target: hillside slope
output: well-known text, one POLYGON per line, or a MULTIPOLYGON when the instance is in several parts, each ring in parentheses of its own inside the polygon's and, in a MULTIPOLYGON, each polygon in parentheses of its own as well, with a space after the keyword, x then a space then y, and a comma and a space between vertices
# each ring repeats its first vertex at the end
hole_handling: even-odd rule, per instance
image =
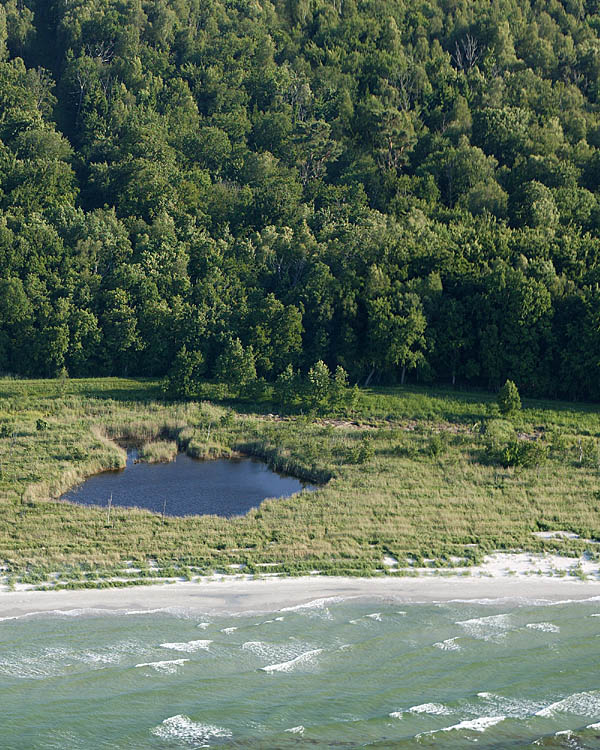
POLYGON ((510 376, 526 394, 599 399, 600 301, 600 6, 597 0, 488 0, 267 1, 233 0, 2 0, 0 14, 0 371, 31 376, 165 373, 184 345, 206 378, 218 376, 222 351, 241 351, 260 376, 270 381, 288 365, 306 368, 318 360, 347 368, 352 379, 392 383, 403 377, 496 387, 510 376))

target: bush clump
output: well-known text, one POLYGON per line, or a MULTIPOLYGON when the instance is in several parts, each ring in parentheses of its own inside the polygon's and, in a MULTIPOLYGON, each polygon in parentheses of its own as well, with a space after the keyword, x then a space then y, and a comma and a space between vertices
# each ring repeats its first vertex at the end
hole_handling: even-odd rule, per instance
POLYGON ((525 440, 515 440, 508 443, 500 452, 500 461, 504 467, 514 466, 518 466, 526 468, 531 468, 539 466, 547 460, 548 456, 548 447, 539 443, 525 440))
POLYGON ((447 452, 448 448, 448 444, 447 435, 436 433, 429 438, 427 446, 427 452, 430 457, 436 458, 447 452))
POLYGON ((356 445, 352 451, 351 462, 357 464, 366 464, 373 460, 375 453, 375 449, 372 440, 369 436, 364 436, 358 445, 356 445))
POLYGON ((521 402, 519 393, 516 385, 512 380, 507 380, 498 393, 497 398, 498 406, 501 413, 505 415, 509 415, 521 409, 521 402))

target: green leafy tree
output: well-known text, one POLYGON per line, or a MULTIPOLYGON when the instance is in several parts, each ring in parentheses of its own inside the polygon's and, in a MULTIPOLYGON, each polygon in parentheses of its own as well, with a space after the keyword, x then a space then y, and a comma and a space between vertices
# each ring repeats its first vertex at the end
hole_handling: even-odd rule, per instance
POLYGON ((506 380, 506 381, 499 391, 497 398, 498 406, 502 414, 510 414, 521 409, 521 402, 519 393, 516 384, 510 380, 506 380))
POLYGON ((289 411, 301 394, 301 386, 300 379, 298 375, 291 364, 288 364, 286 368, 278 375, 275 384, 275 396, 279 405, 284 409, 289 411))
POLYGON ((165 393, 172 397, 185 399, 192 398, 198 394, 200 382, 206 370, 204 358, 200 351, 188 351, 184 345, 176 355, 173 365, 165 379, 162 386, 165 393))
POLYGON ((303 402, 308 408, 323 412, 328 410, 331 390, 331 374, 329 369, 323 361, 319 360, 308 371, 305 383, 303 402))
MULTIPOLYGON (((598 0, 483 2, 378 3, 289 1, 258 6, 221 0, 0 0, 0 359, 2 371, 45 377, 66 368, 71 375, 130 374, 162 377, 171 370, 180 349, 204 353, 211 378, 220 355, 239 338, 238 360, 253 359, 258 379, 231 390, 263 397, 287 365, 304 372, 317 361, 340 363, 352 378, 401 383, 412 369, 423 382, 438 378, 496 390, 509 372, 526 394, 600 400, 600 203, 600 30, 598 0)), ((336 408, 333 384, 326 409, 336 408)))
POLYGON ((224 383, 237 395, 241 394, 246 386, 255 381, 257 377, 253 350, 251 346, 244 348, 237 336, 235 339, 227 338, 215 363, 214 374, 217 381, 224 383))
POLYGON ((336 412, 343 411, 347 408, 352 408, 354 397, 354 390, 349 387, 348 379, 348 375, 344 368, 338 365, 331 380, 330 387, 329 401, 331 409, 336 412))
POLYGON ((123 288, 107 292, 105 296, 105 307, 102 319, 104 338, 105 355, 116 371, 124 375, 135 369, 135 358, 137 354, 143 347, 144 343, 140 338, 138 330, 136 313, 129 295, 123 288))
POLYGON ((400 383, 404 384, 406 371, 415 367, 424 360, 426 319, 421 301, 416 293, 399 293, 376 298, 368 302, 369 345, 369 358, 373 369, 378 368, 389 371, 399 367, 401 372, 400 383))

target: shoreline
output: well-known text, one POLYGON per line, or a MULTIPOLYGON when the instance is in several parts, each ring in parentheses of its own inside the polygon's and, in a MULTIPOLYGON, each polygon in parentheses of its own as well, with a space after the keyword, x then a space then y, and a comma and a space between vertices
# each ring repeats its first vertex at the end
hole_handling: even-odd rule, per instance
POLYGON ((500 600, 519 600, 537 604, 582 601, 600 597, 600 581, 569 578, 535 577, 507 577, 489 578, 457 576, 437 576, 364 578, 314 576, 282 578, 248 579, 233 576, 202 582, 181 582, 138 587, 52 591, 20 591, 0 593, 0 621, 45 614, 140 614, 159 611, 177 610, 218 616, 279 611, 288 608, 298 608, 320 599, 375 599, 407 604, 445 602, 465 600, 491 603, 500 600))

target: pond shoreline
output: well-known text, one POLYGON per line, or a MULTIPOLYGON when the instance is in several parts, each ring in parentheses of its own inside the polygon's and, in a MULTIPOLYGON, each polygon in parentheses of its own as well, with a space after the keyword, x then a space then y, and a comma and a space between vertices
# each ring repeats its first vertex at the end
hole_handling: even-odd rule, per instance
POLYGON ((127 455, 127 465, 123 470, 103 472, 93 475, 61 496, 59 500, 101 509, 110 515, 111 510, 136 508, 164 517, 182 518, 214 515, 227 518, 243 516, 267 499, 284 499, 313 488, 302 480, 273 471, 265 462, 252 456, 222 458, 208 461, 199 460, 179 451, 171 461, 141 461, 136 450, 130 450, 127 455))

